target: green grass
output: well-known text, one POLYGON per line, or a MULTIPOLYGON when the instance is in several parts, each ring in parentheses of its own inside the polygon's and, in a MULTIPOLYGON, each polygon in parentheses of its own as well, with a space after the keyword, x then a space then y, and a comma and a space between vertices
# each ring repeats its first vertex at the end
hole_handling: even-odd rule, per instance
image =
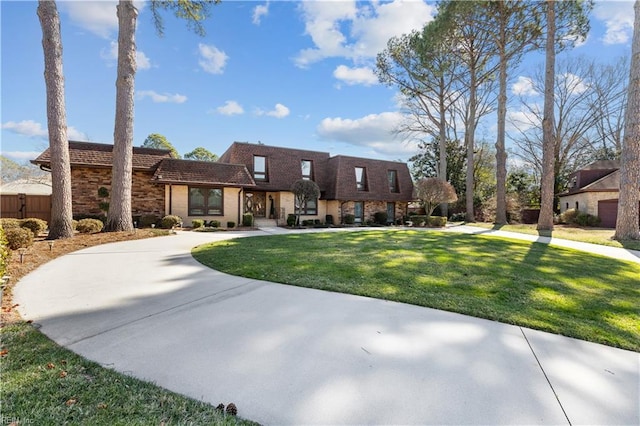
POLYGON ((535 224, 531 225, 527 224, 499 225, 495 225, 492 223, 468 223, 472 226, 476 226, 488 229, 497 229, 505 231, 565 239, 569 240, 622 248, 634 250, 640 250, 640 241, 618 241, 613 239, 615 230, 611 229, 597 228, 591 228, 563 225, 555 225, 553 232, 545 231, 537 231, 535 224))
POLYGON ((0 364, 2 373, 0 423, 5 424, 12 423, 42 425, 185 425, 189 424, 208 425, 254 424, 237 418, 218 413, 213 406, 170 392, 152 384, 103 368, 99 364, 86 360, 70 351, 58 346, 27 323, 23 322, 4 327, 1 331, 2 352, 0 364))
POLYGON ((294 285, 397 301, 470 315, 533 328, 640 352, 640 265, 553 246, 487 236, 446 233, 437 231, 412 230, 398 231, 370 231, 299 234, 246 238, 223 241, 195 248, 192 253, 198 261, 215 269, 236 275, 294 285))

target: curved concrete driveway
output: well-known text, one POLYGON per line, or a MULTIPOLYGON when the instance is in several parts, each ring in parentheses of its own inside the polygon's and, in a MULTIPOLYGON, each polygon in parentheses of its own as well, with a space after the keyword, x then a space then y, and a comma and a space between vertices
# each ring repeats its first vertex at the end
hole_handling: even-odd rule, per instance
POLYGON ((153 382, 170 389, 213 404, 235 402, 242 417, 268 424, 639 424, 640 354, 504 324, 403 304, 295 287, 230 276, 202 266, 191 257, 190 248, 201 243, 240 236, 261 235, 265 232, 184 233, 174 236, 98 246, 58 258, 25 277, 16 288, 14 296, 23 317, 42 325, 41 331, 60 344, 103 365, 153 382))

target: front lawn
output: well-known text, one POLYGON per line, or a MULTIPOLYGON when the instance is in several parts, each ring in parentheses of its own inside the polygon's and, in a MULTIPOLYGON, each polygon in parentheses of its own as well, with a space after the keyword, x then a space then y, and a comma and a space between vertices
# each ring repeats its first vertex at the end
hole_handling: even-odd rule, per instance
POLYGON ((455 312, 533 328, 640 352, 640 265, 548 245, 479 235, 469 235, 420 230, 375 230, 367 231, 296 234, 234 239, 197 247, 193 250, 194 257, 203 264, 226 273, 275 282, 391 300, 455 312))
POLYGON ((621 242, 613 239, 615 232, 613 229, 582 227, 571 225, 554 225, 553 231, 538 231, 535 224, 520 224, 498 225, 491 223, 469 223, 468 225, 491 229, 535 235, 564 239, 608 246, 623 248, 634 250, 640 250, 640 241, 625 241, 621 242))
POLYGON ((3 327, 1 331, 2 345, 2 405, 0 417, 2 424, 61 425, 65 424, 84 425, 183 425, 254 424, 216 410, 213 406, 163 389, 153 384, 130 377, 102 367, 98 364, 84 359, 72 352, 55 344, 29 324, 22 322, 3 327))

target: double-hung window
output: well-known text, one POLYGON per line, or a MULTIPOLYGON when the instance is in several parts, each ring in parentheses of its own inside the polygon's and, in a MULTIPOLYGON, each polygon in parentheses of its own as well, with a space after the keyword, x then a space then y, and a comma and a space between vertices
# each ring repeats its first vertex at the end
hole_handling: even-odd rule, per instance
MULTIPOLYGON (((300 209, 301 214, 306 215, 316 215, 317 213, 317 199, 313 199, 311 200, 307 200, 302 206, 301 211, 300 209)), ((299 206, 296 199, 295 211, 297 212, 299 208, 299 206)))
POLYGON ((358 191, 366 191, 368 190, 367 186, 366 177, 366 169, 363 167, 355 167, 356 187, 358 191))
POLYGON ((268 181, 267 164, 267 157, 255 155, 253 158, 254 178, 255 180, 264 181, 268 181))
POLYGON ((189 198, 188 202, 189 206, 189 216, 212 216, 223 215, 223 188, 193 187, 189 187, 189 198))

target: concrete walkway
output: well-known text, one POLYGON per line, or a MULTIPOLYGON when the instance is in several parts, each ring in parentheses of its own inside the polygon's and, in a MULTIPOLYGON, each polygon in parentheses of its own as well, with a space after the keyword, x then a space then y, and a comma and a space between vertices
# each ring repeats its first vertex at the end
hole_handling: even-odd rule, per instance
POLYGON ((41 331, 59 343, 88 358, 115 369, 212 404, 235 402, 241 416, 266 424, 640 424, 640 354, 515 326, 404 304, 283 285, 231 276, 203 267, 190 256, 190 249, 198 244, 230 238, 268 234, 260 231, 245 233, 228 232, 212 233, 182 232, 175 236, 97 246, 58 258, 23 278, 13 292, 22 316, 41 325, 41 331))

